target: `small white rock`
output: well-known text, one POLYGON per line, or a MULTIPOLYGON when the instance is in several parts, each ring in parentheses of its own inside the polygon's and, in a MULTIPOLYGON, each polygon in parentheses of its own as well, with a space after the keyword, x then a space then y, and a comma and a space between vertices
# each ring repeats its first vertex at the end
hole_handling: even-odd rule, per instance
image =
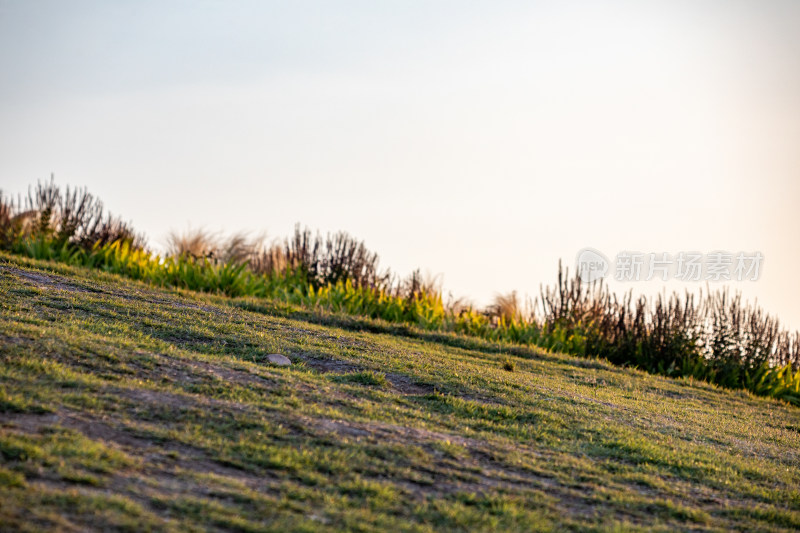
POLYGON ((269 362, 281 366, 286 366, 291 365, 291 360, 285 356, 280 354, 269 354, 267 357, 269 362))

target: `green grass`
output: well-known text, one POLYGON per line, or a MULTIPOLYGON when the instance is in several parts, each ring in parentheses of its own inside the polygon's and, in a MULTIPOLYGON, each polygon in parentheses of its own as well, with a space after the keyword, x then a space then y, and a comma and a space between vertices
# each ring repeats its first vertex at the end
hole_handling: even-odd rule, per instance
POLYGON ((387 386, 389 382, 383 373, 372 371, 362 371, 335 376, 333 380, 340 383, 351 383, 361 385, 383 387, 387 386))
POLYGON ((800 525, 800 410, 779 402, 685 378, 670 379, 582 357, 298 307, 276 301, 235 298, 157 288, 109 274, 2 254, 0 258, 0 529, 19 531, 63 530, 198 531, 435 531, 562 530, 585 531, 796 531, 800 525), (290 367, 270 366, 265 356, 278 352, 293 359, 290 367))

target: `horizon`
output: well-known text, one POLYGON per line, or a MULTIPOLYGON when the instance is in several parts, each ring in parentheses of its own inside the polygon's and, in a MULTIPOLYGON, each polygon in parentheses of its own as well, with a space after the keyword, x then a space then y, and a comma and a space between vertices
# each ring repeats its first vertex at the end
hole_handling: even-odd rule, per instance
MULTIPOLYGON (((800 329, 800 285, 795 281, 800 249, 792 243, 791 227, 799 227, 800 146, 800 37, 792 28, 800 13, 796 2, 743 3, 581 3, 582 9, 511 2, 498 4, 346 3, 347 9, 322 3, 98 3, 0 3, 0 102, 1 190, 15 195, 54 173, 57 184, 88 188, 108 209, 146 235, 150 245, 163 246, 168 231, 197 227, 228 233, 267 231, 269 239, 287 237, 296 223, 324 232, 346 231, 378 253, 382 265, 404 277, 416 268, 443 276, 443 290, 486 306, 497 292, 536 296, 540 286, 554 283, 559 259, 573 273, 576 255, 590 247, 611 258, 622 252, 665 253, 726 251, 764 254, 759 280, 722 284, 758 305, 792 331, 800 329)), ((705 289, 705 282, 611 282, 611 291, 649 293, 705 289)))

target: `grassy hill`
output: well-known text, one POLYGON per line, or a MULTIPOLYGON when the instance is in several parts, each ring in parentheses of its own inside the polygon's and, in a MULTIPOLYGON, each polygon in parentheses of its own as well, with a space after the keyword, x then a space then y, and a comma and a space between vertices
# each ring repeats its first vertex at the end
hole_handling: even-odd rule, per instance
POLYGON ((727 391, 689 379, 673 380, 586 359, 454 335, 430 333, 258 301, 162 290, 106 274, 0 254, 0 530, 264 531, 387 530, 401 531, 594 530, 793 531, 800 528, 800 409, 740 391, 727 391), (267 362, 269 353, 285 353, 294 364, 284 368, 267 362))

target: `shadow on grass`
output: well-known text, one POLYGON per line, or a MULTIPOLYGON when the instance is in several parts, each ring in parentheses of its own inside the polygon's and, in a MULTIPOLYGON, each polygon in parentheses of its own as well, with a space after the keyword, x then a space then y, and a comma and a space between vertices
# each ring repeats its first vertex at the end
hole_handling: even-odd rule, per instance
POLYGON ((378 319, 333 313, 322 310, 310 310, 279 302, 243 298, 232 300, 226 300, 225 304, 244 310, 257 313, 304 321, 322 326, 335 327, 345 330, 404 337, 492 355, 512 355, 520 358, 541 360, 566 365, 608 370, 621 369, 613 364, 596 359, 566 355, 556 356, 540 348, 489 340, 453 332, 431 331, 422 329, 413 325, 393 323, 378 319))

